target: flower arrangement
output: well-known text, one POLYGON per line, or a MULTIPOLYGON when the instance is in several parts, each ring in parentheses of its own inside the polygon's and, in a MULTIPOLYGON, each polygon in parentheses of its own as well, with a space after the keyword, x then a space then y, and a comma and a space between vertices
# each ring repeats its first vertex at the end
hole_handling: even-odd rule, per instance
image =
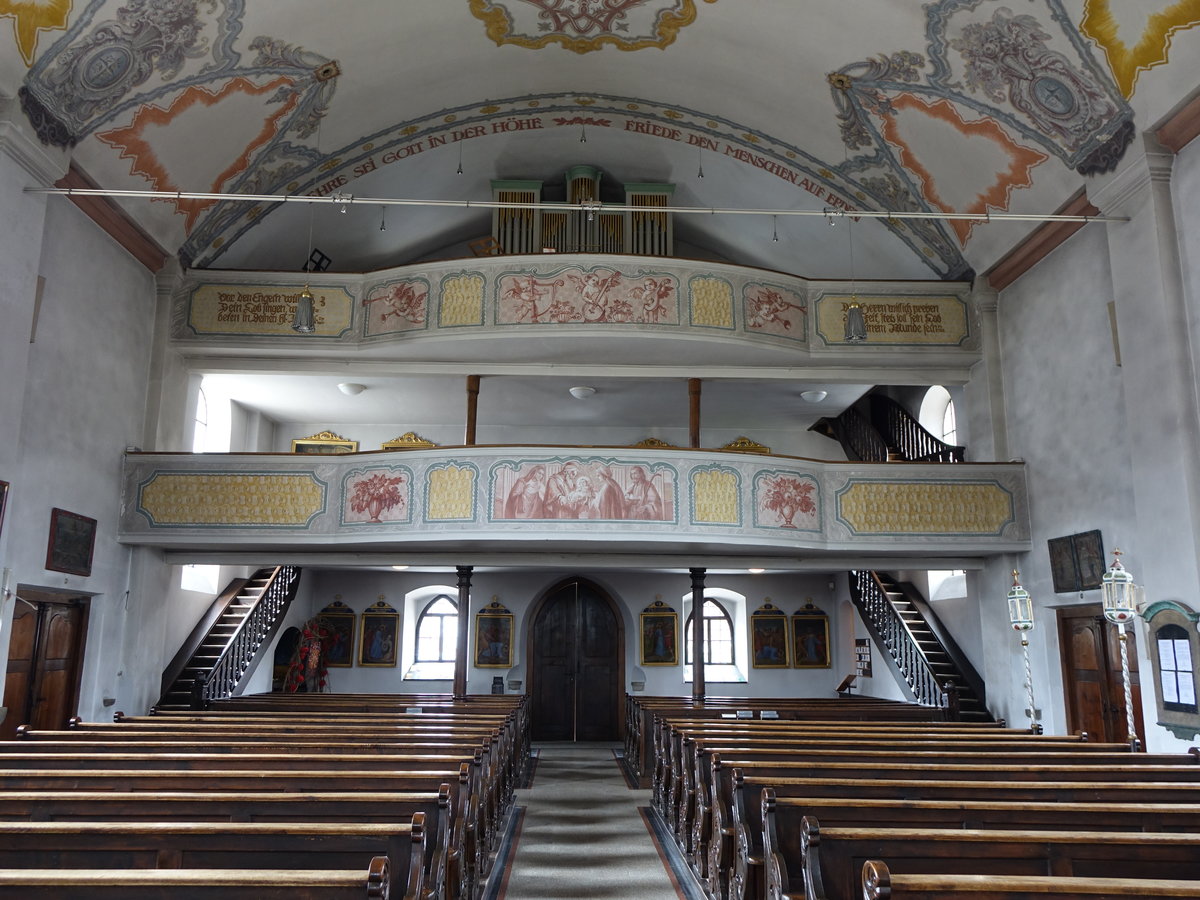
POLYGON ((797 512, 811 516, 816 510, 816 505, 811 496, 815 488, 813 483, 790 477, 780 476, 771 481, 763 496, 763 507, 779 514, 784 519, 783 528, 794 528, 793 519, 797 512))
POLYGON ((370 521, 379 523, 382 512, 403 505, 405 501, 399 486, 404 482, 404 475, 391 476, 380 472, 355 483, 350 501, 351 508, 358 513, 367 512, 371 517, 370 521))
POLYGON ((312 693, 325 691, 327 684, 327 671, 325 660, 328 646, 332 638, 332 632, 321 618, 313 618, 304 623, 301 629, 301 635, 286 676, 283 689, 285 693, 295 693, 299 692, 312 693))

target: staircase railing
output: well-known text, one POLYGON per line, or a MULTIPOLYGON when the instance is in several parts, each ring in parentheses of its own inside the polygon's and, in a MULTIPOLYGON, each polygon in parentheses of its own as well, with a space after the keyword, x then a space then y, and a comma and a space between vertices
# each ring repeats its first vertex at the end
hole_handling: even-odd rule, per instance
POLYGON ((164 697, 183 673, 188 664, 199 649, 216 623, 235 600, 246 584, 248 579, 239 578, 231 581, 221 594, 215 599, 206 613, 197 624, 174 657, 165 669, 161 680, 160 697, 164 697))
POLYGON ((810 429, 830 437, 839 442, 850 461, 880 462, 888 459, 888 447, 878 432, 866 418, 853 407, 849 407, 838 416, 833 418, 826 417, 817 421, 810 429))
POLYGON ((300 569, 294 566, 276 567, 259 599, 247 614, 206 676, 198 674, 193 689, 192 708, 205 709, 211 700, 230 697, 250 667, 261 647, 273 637, 298 588, 300 569))
POLYGON ((955 719, 958 715, 958 701, 957 692, 953 685, 940 682, 906 623, 896 610, 874 572, 864 570, 850 571, 850 589, 851 597, 872 637, 885 650, 884 659, 903 685, 907 686, 912 699, 921 704, 944 709, 946 718, 955 719))
POLYGON ((963 686, 977 698, 980 706, 986 709, 986 685, 976 669, 952 635, 945 627, 924 596, 909 583, 898 583, 897 588, 921 615, 933 635, 937 639, 950 662, 958 672, 963 682, 963 686))
POLYGON ((883 394, 870 394, 871 423, 886 445, 903 460, 922 462, 964 462, 965 447, 946 444, 929 432, 897 402, 883 394))

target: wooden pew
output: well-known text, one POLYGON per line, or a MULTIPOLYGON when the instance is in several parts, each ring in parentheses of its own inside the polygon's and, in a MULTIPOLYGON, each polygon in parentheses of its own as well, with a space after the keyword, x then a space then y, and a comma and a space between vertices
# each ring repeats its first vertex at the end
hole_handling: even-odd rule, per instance
POLYGON ((1169 900, 1200 897, 1200 881, 1175 881, 1163 879, 1138 879, 1043 876, 998 876, 987 874, 963 875, 904 875, 892 873, 884 860, 869 860, 863 867, 861 897, 865 900, 1000 900, 1103 900, 1126 897, 1142 900, 1169 900))
POLYGON ((295 900, 299 896, 311 900, 388 900, 390 877, 386 858, 372 859, 368 870, 143 869, 0 869, 0 897, 24 900, 56 900, 85 896, 91 900, 177 900, 184 897, 194 900, 295 900))
MULTIPOLYGON (((390 895, 399 898, 423 898, 426 891, 426 839, 423 815, 418 813, 409 823, 320 823, 304 822, 264 823, 70 821, 66 822, 0 822, 0 870, 23 869, 290 869, 359 870, 376 857, 387 857, 390 895)), ((429 867, 440 877, 436 862, 429 867)))
POLYGON ((774 829, 778 823, 767 810, 764 855, 768 897, 783 897, 802 887, 797 895, 812 900, 855 900, 866 859, 887 858, 890 872, 904 874, 933 873, 942 874, 1037 875, 1143 878, 1148 877, 1200 881, 1200 834, 1121 832, 934 829, 907 828, 822 827, 815 818, 804 816, 800 826, 800 854, 792 855, 789 841, 780 842, 774 829))

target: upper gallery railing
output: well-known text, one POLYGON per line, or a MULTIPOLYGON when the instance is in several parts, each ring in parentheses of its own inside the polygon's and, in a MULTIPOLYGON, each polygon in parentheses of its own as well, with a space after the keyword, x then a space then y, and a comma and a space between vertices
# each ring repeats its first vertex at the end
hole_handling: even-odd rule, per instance
POLYGON ((590 548, 634 543, 652 552, 655 542, 768 548, 867 551, 878 549, 983 553, 1016 552, 1030 547, 1025 471, 1021 463, 910 464, 905 466, 822 461, 719 450, 486 446, 450 447, 326 456, 295 454, 128 454, 125 459, 120 537, 124 542, 165 546, 309 548, 395 543, 460 546, 463 540, 485 540, 509 547, 526 542, 533 547, 586 542, 590 548))

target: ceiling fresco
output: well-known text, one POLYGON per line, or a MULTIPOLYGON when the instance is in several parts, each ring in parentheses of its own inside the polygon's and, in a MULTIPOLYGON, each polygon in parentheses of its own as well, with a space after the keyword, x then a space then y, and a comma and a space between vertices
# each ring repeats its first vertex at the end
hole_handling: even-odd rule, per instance
MULTIPOLYGON (((681 215, 676 233, 688 244, 723 258, 811 277, 842 275, 856 263, 842 223, 856 229, 860 277, 961 279, 990 265, 1025 233, 1009 223, 936 219, 854 220, 854 210, 1051 214, 1082 186, 1119 168, 1134 137, 1186 100, 1165 70, 1195 68, 1200 48, 1200 0, 937 0, 929 3, 748 0, 365 0, 335 6, 311 0, 0 0, 0 21, 12 22, 0 65, 0 93, 18 97, 32 129, 49 146, 69 148, 74 163, 103 188, 342 197, 344 208, 371 197, 487 201, 492 178, 558 178, 571 164, 596 164, 618 181, 671 181, 678 206, 765 210, 759 216, 681 215), (829 210, 828 222, 787 212, 829 210)), ((124 207, 154 239, 191 267, 300 269, 305 255, 302 221, 291 204, 179 199, 122 201, 124 207)), ((451 252, 491 227, 487 211, 414 207, 393 214, 392 228, 378 228, 380 208, 340 221, 321 216, 315 239, 344 272, 451 252)))

